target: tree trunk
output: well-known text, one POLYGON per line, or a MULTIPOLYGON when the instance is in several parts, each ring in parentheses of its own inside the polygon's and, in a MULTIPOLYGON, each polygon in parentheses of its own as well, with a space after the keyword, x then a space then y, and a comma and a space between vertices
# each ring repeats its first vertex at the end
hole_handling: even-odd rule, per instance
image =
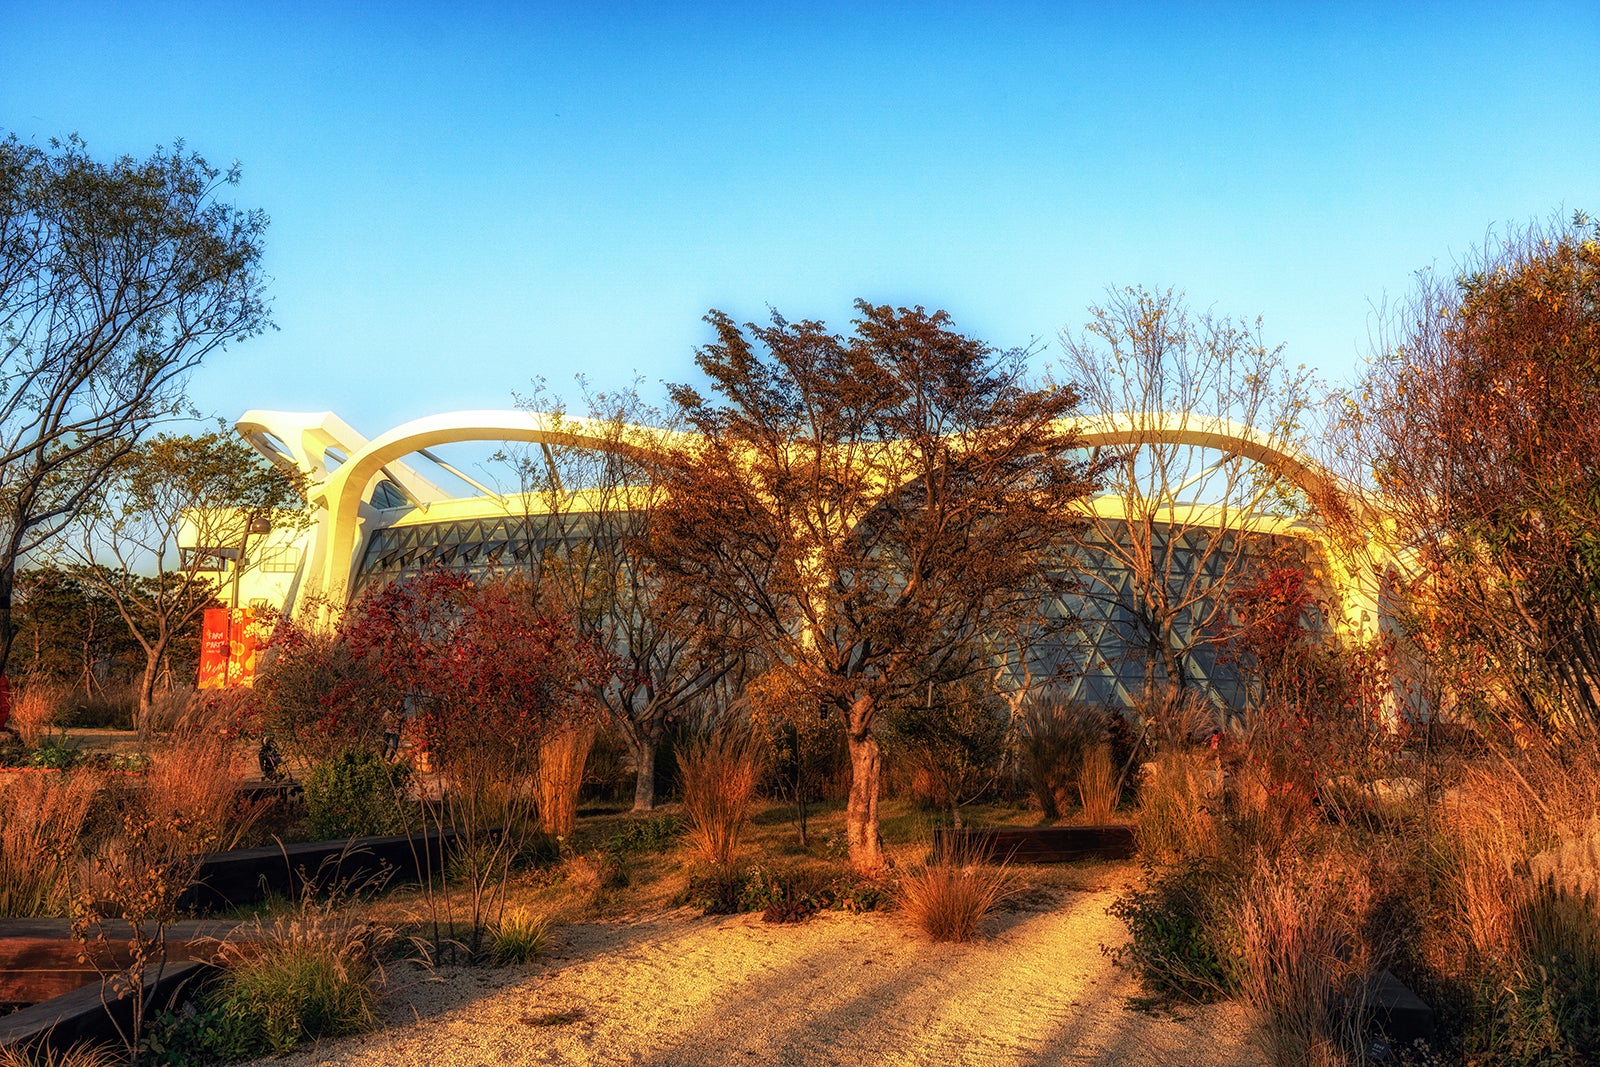
POLYGON ((0 675, 4 674, 8 662, 14 635, 12 607, 15 575, 10 567, 0 567, 0 675))
POLYGON ((157 681, 159 677, 161 660, 166 650, 166 641, 160 639, 146 648, 147 662, 140 683, 138 693, 138 703, 135 723, 138 735, 141 740, 148 740, 151 732, 151 718, 157 681))
POLYGON ((652 731, 639 730, 633 738, 633 746, 637 772, 635 795, 632 811, 636 813, 650 812, 654 809, 656 769, 659 739, 652 731))
POLYGON ((886 864, 879 824, 878 805, 882 766, 880 748, 872 729, 874 702, 872 696, 860 695, 852 702, 847 713, 847 738, 852 774, 846 814, 846 828, 850 862, 859 872, 872 873, 882 870, 886 864))

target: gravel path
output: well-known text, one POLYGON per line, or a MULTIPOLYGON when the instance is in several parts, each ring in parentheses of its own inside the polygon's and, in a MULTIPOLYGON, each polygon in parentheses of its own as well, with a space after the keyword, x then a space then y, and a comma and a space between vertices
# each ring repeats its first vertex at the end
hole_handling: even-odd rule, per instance
POLYGON ((529 969, 449 970, 396 991, 388 1002, 386 1028, 376 1033, 322 1044, 269 1063, 289 1067, 329 1064, 428 1067, 511 1064, 634 1065, 641 1067, 695 1067, 743 1063, 767 1065, 882 1064, 888 1065, 1117 1064, 1180 1067, 1253 1067, 1261 1061, 1246 1045, 1243 1012, 1230 1003, 1184 1010, 1178 1018, 1129 1009, 1125 1001, 1137 991, 1131 976, 1104 957, 1101 945, 1121 943, 1125 931, 1105 911, 1112 892, 1078 892, 1036 909, 1004 913, 990 920, 988 939, 965 945, 929 945, 894 915, 823 914, 799 925, 766 925, 753 915, 707 920, 683 912, 632 924, 585 924, 563 928, 557 954, 529 969))

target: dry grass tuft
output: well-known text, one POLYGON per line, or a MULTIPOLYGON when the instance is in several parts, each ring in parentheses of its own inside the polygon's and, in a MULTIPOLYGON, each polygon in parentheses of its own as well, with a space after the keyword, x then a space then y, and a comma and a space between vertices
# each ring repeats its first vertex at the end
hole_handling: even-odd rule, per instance
POLYGON ((930 863, 905 872, 899 880, 898 892, 900 906, 912 923, 936 942, 964 942, 974 938, 980 923, 1009 893, 1010 876, 1006 865, 993 866, 980 862, 970 846, 954 845, 935 855, 930 863))
POLYGON ((33 773, 8 775, 0 781, 0 917, 26 917, 63 914, 70 899, 80 836, 100 787, 100 780, 91 774, 33 773))
POLYGON ((683 810, 688 825, 687 838, 692 849, 706 861, 720 867, 727 867, 734 859, 742 832, 750 818, 759 771, 760 755, 756 738, 751 733, 735 730, 721 730, 685 745, 678 757, 683 793, 683 810))
POLYGON ((585 766, 596 736, 596 729, 591 726, 565 726, 540 742, 537 778, 538 817, 544 832, 560 837, 570 836, 575 826, 577 803, 583 780, 585 766))
POLYGON ((1086 823, 1097 825, 1109 822, 1114 814, 1119 797, 1118 780, 1109 745, 1097 742, 1084 750, 1077 783, 1082 817, 1086 823))
POLYGON ((1166 863, 1213 854, 1217 848, 1219 830, 1212 808, 1215 802, 1215 782, 1209 755, 1186 751, 1164 751, 1149 765, 1141 782, 1139 804, 1136 817, 1139 846, 1143 855, 1153 862, 1166 863))
POLYGON ((110 1047, 78 1043, 64 1050, 57 1050, 47 1046, 28 1051, 15 1047, 0 1048, 0 1067, 120 1067, 127 1062, 126 1053, 115 1050, 110 1047))
POLYGON ((47 735, 55 724, 66 699, 66 691, 60 687, 40 682, 30 682, 13 691, 10 716, 7 723, 17 734, 25 745, 33 748, 47 735))

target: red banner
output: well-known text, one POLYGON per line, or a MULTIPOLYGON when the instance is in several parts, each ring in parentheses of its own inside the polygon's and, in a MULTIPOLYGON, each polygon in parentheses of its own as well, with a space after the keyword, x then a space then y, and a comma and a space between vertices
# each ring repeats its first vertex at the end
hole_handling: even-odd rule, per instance
POLYGON ((229 610, 220 609, 206 609, 203 616, 199 664, 198 689, 203 690, 224 688, 227 680, 230 645, 229 636, 229 610))
POLYGON ((198 689, 218 689, 253 685, 258 656, 266 641, 269 620, 256 618, 255 613, 249 610, 206 609, 203 616, 198 683, 198 689))

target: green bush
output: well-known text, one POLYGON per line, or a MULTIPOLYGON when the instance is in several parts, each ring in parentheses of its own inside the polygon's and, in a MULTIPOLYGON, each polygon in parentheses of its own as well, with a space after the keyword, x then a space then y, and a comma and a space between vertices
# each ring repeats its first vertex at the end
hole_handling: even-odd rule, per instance
POLYGON ((887 905, 891 897, 884 884, 847 872, 841 874, 825 868, 803 866, 779 867, 756 865, 746 868, 712 868, 711 872, 693 877, 675 902, 699 908, 707 915, 760 911, 768 922, 797 922, 822 909, 858 912, 879 910, 887 905))
POLYGON ((64 771, 72 769, 83 760, 83 752, 63 735, 43 739, 29 752, 26 765, 31 767, 64 771))
POLYGON ((606 840, 604 850, 609 854, 622 855, 665 852, 677 839, 683 836, 686 828, 682 819, 672 815, 658 815, 631 820, 606 840))
POLYGON ((1120 896, 1108 910, 1129 929, 1130 942, 1111 953, 1116 960, 1131 965, 1151 995, 1205 1001, 1227 994, 1237 983, 1220 921, 1231 889, 1225 874, 1204 863, 1190 863, 1150 872, 1145 888, 1132 888, 1120 896))
POLYGON ((311 1039, 360 1032, 376 1026, 377 978, 372 932, 361 926, 314 919, 280 926, 275 935, 253 952, 241 953, 205 998, 205 1011, 215 1019, 217 1040, 226 1044, 225 1052, 234 1058, 265 1053, 282 1054, 311 1039))
POLYGON ((348 750, 315 766, 304 783, 308 828, 314 840, 333 840, 351 837, 402 833, 405 829, 404 792, 410 769, 404 764, 388 764, 375 753, 364 750, 348 750))

